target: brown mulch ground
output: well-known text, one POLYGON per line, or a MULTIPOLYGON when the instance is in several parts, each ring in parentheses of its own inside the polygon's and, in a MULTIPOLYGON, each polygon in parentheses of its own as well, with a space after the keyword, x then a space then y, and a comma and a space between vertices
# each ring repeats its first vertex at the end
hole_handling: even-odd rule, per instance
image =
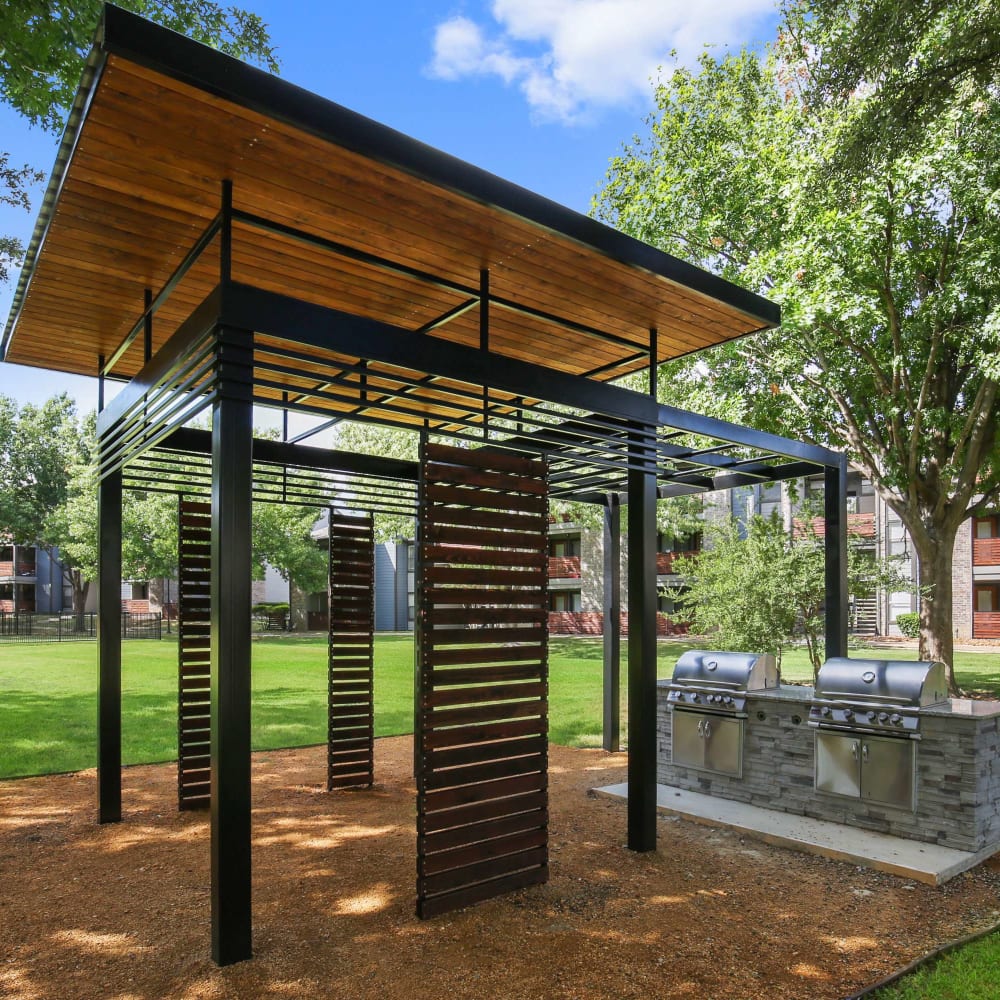
POLYGON ((94 772, 0 783, 0 995, 6 1000, 202 998, 616 998, 836 998, 872 982, 934 946, 995 921, 1000 903, 1000 858, 935 889, 677 820, 659 820, 659 851, 641 856, 624 849, 625 805, 588 795, 589 788, 624 780, 624 756, 556 747, 551 748, 551 882, 425 923, 414 918, 414 795, 409 738, 378 740, 376 790, 328 795, 320 789, 325 760, 322 748, 260 753, 254 758, 255 959, 222 970, 209 960, 208 824, 205 814, 175 812, 175 772, 171 765, 133 767, 125 771, 126 822, 101 828, 94 823, 94 772))

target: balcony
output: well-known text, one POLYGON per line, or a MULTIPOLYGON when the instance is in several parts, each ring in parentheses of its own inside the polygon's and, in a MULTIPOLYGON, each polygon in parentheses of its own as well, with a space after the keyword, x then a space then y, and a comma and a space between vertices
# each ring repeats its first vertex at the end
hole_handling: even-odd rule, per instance
POLYGON ((1000 538, 974 538, 973 543, 973 566, 1000 566, 1000 538))
POLYGON ((973 612, 972 638, 983 638, 1000 639, 1000 612, 973 612))
POLYGON ((656 558, 657 575, 671 575, 677 572, 674 566, 674 561, 679 558, 694 556, 698 555, 700 550, 693 550, 681 552, 658 552, 656 558))
POLYGON ((0 578, 25 577, 34 577, 36 574, 36 565, 34 561, 19 561, 15 564, 14 560, 4 560, 0 562, 0 578))
MULTIPOLYGON (((847 513, 847 529, 849 535, 860 538, 875 538, 875 513, 847 513)), ((812 520, 812 528, 818 538, 824 538, 826 533, 826 523, 824 518, 819 517, 812 520)), ((803 532, 804 524, 801 520, 795 519, 795 534, 800 536, 803 532)))
POLYGON ((578 579, 581 575, 581 562, 579 556, 550 556, 548 560, 548 575, 550 579, 578 579))

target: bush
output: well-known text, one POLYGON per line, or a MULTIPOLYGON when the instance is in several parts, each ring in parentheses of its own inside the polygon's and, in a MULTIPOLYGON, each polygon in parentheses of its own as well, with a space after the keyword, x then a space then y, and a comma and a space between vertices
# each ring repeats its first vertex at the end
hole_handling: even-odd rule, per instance
POLYGON ((896 615, 895 622, 903 635, 908 638, 918 638, 920 630, 920 617, 919 613, 914 612, 896 615))

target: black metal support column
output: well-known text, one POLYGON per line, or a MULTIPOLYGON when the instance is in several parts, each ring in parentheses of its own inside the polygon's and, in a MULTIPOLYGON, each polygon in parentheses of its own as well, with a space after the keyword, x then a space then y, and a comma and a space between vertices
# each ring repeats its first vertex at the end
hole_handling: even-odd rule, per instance
POLYGON ((211 864, 212 932, 212 957, 217 964, 226 965, 252 957, 251 885, 250 678, 251 588, 252 378, 252 335, 245 331, 224 330, 219 333, 218 396, 213 408, 212 445, 212 573, 211 591, 212 637, 211 864))
POLYGON ((119 469, 101 479, 98 488, 98 525, 99 535, 98 558, 98 610, 99 665, 98 702, 98 801, 100 823, 120 822, 121 818, 121 654, 122 628, 121 601, 122 490, 121 473, 119 469))
POLYGON ((603 513, 603 725, 603 746, 605 750, 615 752, 620 751, 620 642, 621 584, 620 507, 617 495, 610 495, 608 504, 603 513))
POLYGON ((649 449, 633 439, 629 451, 630 462, 635 465, 644 460, 650 462, 650 471, 633 468, 628 473, 628 740, 628 848, 637 851, 655 850, 656 844, 656 613, 656 477, 651 467, 653 457, 649 449))
POLYGON ((847 580, 848 547, 847 528, 847 456, 841 456, 839 467, 827 466, 825 474, 825 573, 826 607, 825 611, 826 657, 839 657, 847 655, 848 618, 849 606, 847 580))

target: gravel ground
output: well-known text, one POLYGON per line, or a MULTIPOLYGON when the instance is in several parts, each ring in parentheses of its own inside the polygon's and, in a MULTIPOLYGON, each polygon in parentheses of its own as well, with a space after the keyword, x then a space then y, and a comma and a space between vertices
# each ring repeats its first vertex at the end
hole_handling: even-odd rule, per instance
POLYGON ((0 995, 7 1000, 285 998, 664 998, 698 996, 708 1000, 838 998, 874 981, 934 946, 994 922, 1000 907, 1000 856, 938 889, 774 847, 731 833, 662 817, 657 852, 639 855, 624 850, 624 804, 588 795, 592 787, 625 780, 625 757, 591 750, 551 747, 551 882, 425 923, 413 917, 415 867, 414 802, 409 738, 378 740, 375 790, 329 795, 322 790, 323 748, 260 753, 254 757, 254 960, 219 970, 209 960, 208 817, 175 811, 175 772, 170 764, 127 768, 124 777, 125 822, 101 828, 95 822, 94 772, 0 782, 0 995))

